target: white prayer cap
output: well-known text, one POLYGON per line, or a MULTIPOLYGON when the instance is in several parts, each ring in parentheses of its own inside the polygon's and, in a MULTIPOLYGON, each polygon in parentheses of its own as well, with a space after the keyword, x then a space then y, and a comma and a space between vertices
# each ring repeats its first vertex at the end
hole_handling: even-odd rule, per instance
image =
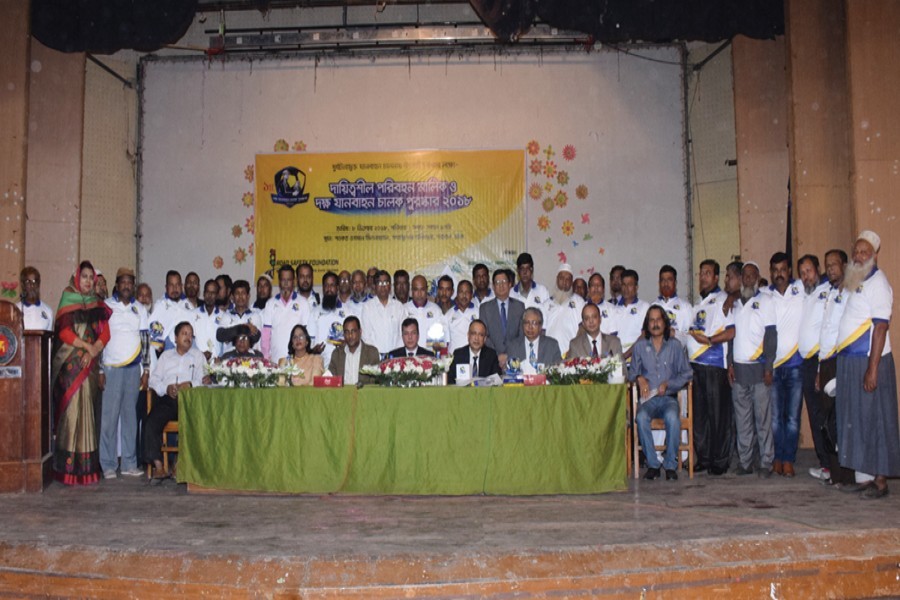
POLYGON ((880 236, 874 232, 870 230, 864 230, 858 234, 857 240, 864 240, 871 244, 876 253, 880 251, 880 236))
POLYGON ((567 263, 562 263, 558 269, 557 273, 566 272, 571 273, 569 274, 574 274, 571 265, 567 263))
POLYGON ((758 264, 754 261, 747 261, 743 263, 742 270, 748 266, 754 266, 760 272, 762 271, 761 270, 758 264))

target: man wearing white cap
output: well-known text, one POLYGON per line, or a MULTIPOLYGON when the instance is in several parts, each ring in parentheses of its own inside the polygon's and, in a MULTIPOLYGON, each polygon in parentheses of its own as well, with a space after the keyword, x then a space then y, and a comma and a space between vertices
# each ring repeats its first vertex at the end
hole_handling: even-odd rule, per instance
POLYGON ((551 301, 546 305, 547 313, 546 331, 548 336, 557 340, 563 357, 568 353, 569 343, 578 333, 578 327, 581 321, 581 313, 585 303, 584 299, 573 292, 573 274, 572 267, 565 262, 558 269, 556 280, 556 288, 551 294, 551 301))
POLYGON ((892 308, 892 289, 883 272, 878 269, 877 260, 881 239, 875 232, 867 230, 860 233, 854 245, 851 264, 847 266, 843 285, 849 297, 838 327, 837 388, 836 398, 839 462, 843 466, 875 475, 874 481, 859 486, 864 498, 874 499, 888 495, 887 477, 900 476, 900 431, 898 427, 898 412, 896 379, 888 332, 892 308))
POLYGON ((759 267, 757 263, 750 261, 743 264, 741 296, 734 304, 733 313, 735 336, 729 348, 729 379, 732 384, 732 396, 737 436, 739 464, 735 472, 738 476, 752 473, 754 454, 759 456, 759 477, 771 477, 774 455, 774 445, 771 427, 771 400, 769 389, 773 380, 773 368, 777 347, 777 337, 775 309, 769 295, 761 292, 759 288, 759 267))

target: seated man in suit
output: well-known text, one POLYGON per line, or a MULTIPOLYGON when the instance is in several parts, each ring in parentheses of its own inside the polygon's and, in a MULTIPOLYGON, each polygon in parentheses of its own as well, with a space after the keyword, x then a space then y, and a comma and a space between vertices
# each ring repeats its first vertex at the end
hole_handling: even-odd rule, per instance
POLYGON ((487 328, 481 320, 475 319, 470 323, 468 331, 468 345, 457 349, 453 354, 453 361, 448 372, 448 384, 454 384, 457 380, 457 365, 469 365, 470 377, 487 377, 493 374, 500 375, 500 367, 496 351, 484 345, 487 335, 487 328))
POLYGON ((408 317, 402 322, 401 329, 401 333, 404 345, 391 351, 388 356, 390 358, 397 358, 419 356, 425 356, 434 357, 434 352, 418 345, 419 337, 418 320, 412 317, 408 317))
POLYGON ((599 307, 594 304, 586 304, 581 311, 582 317, 582 331, 570 341, 567 358, 589 358, 598 357, 603 358, 614 356, 624 363, 621 342, 617 336, 601 333, 602 316, 599 307))
POLYGON ((508 349, 509 358, 529 362, 535 367, 539 364, 550 366, 563 362, 557 340, 542 333, 543 315, 540 309, 533 307, 526 309, 522 321, 523 335, 510 342, 508 349))
POLYGON ((482 303, 479 309, 479 319, 485 324, 487 335, 487 345, 498 353, 500 363, 505 366, 507 358, 508 344, 522 334, 521 325, 525 307, 523 302, 514 298, 510 297, 511 285, 514 275, 509 269, 496 269, 493 275, 493 282, 494 298, 482 303))
POLYGON ((343 322, 344 344, 333 351, 328 369, 333 375, 342 377, 345 385, 353 385, 374 383, 374 377, 360 373, 360 367, 367 365, 377 365, 381 361, 378 349, 361 341, 361 329, 360 320, 355 316, 348 316, 343 322))

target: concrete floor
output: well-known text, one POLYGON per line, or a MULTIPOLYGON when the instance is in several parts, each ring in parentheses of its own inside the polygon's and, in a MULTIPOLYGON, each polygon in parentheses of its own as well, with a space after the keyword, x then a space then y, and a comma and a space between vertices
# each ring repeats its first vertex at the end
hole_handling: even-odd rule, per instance
POLYGON ((229 555, 333 559, 452 554, 489 555, 598 549, 602 546, 794 535, 896 528, 900 522, 900 482, 892 481, 889 497, 871 502, 824 485, 805 474, 815 458, 810 451, 802 451, 795 479, 697 475, 690 481, 685 472, 677 482, 630 480, 629 491, 596 496, 474 497, 235 496, 187 494, 185 486, 170 481, 151 487, 142 479, 121 478, 86 488, 68 488, 55 482, 41 495, 0 495, 0 541, 8 545, 35 544, 41 547, 75 547, 144 552, 179 550, 202 556, 229 555))

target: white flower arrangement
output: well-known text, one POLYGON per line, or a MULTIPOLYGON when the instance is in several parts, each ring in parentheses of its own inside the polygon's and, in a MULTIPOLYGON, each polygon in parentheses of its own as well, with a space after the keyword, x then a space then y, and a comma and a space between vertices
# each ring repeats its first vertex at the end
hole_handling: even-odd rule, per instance
POLYGON ((622 362, 615 357, 605 358, 576 358, 568 360, 561 364, 549 368, 546 373, 549 383, 556 385, 569 385, 585 383, 609 383, 611 379, 619 379, 622 372, 622 362))
POLYGON ((420 386, 433 380, 438 376, 447 371, 452 362, 452 358, 412 357, 402 357, 404 358, 389 359, 377 365, 365 365, 360 368, 361 373, 374 377, 379 384, 388 386, 405 387, 415 387, 420 386))
POLYGON ((260 357, 246 357, 215 361, 206 367, 207 372, 218 384, 229 387, 252 388, 273 387, 290 381, 291 377, 302 375, 302 370, 294 364, 290 363, 280 367, 264 358, 260 357))

